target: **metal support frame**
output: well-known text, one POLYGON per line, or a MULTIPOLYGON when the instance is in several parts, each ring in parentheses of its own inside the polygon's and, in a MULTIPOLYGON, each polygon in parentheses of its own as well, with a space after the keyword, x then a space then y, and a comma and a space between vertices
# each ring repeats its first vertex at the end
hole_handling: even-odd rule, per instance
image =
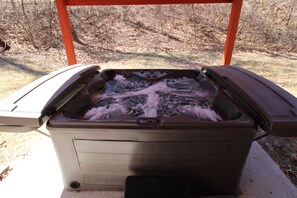
POLYGON ((230 16, 227 34, 223 55, 223 65, 230 65, 237 31, 241 10, 243 0, 56 0, 56 5, 59 19, 65 48, 68 62, 69 65, 75 64, 77 63, 72 35, 69 20, 67 9, 67 6, 94 6, 123 5, 149 5, 172 4, 201 4, 228 3, 232 3, 231 13, 230 16))

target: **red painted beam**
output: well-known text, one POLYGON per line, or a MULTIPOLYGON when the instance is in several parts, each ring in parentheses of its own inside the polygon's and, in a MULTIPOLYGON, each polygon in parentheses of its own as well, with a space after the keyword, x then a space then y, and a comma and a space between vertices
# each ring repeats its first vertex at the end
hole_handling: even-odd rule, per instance
POLYGON ((200 4, 219 3, 231 3, 234 1, 232 0, 66 0, 66 4, 70 6, 83 6, 102 5, 147 5, 166 4, 200 4))

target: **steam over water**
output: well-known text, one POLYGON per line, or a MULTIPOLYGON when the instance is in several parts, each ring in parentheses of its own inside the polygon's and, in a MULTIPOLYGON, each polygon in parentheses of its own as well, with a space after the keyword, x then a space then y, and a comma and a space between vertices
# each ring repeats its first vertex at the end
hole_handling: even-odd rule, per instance
POLYGON ((108 119, 125 115, 137 117, 168 117, 178 115, 189 117, 199 120, 205 120, 218 121, 222 119, 217 113, 212 110, 212 101, 215 93, 202 87, 200 83, 191 78, 169 78, 156 82, 150 82, 132 76, 126 78, 120 75, 116 75, 115 78, 106 82, 104 89, 101 93, 94 95, 92 99, 94 102, 93 106, 85 113, 84 117, 85 119, 96 120, 108 119))

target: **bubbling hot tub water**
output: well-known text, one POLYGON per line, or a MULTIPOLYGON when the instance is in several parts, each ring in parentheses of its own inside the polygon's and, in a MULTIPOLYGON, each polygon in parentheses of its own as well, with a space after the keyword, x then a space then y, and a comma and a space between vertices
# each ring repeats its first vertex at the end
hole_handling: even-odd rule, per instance
POLYGON ((223 119, 213 110, 213 100, 216 93, 206 89, 201 86, 201 82, 196 81, 192 78, 182 77, 169 78, 156 82, 151 82, 132 76, 125 77, 121 75, 116 75, 113 79, 106 82, 103 91, 92 96, 93 103, 83 116, 84 119, 94 120, 111 119, 123 115, 127 115, 135 117, 148 117, 152 118, 159 117, 169 117, 179 115, 196 119, 201 120, 219 121, 223 119))

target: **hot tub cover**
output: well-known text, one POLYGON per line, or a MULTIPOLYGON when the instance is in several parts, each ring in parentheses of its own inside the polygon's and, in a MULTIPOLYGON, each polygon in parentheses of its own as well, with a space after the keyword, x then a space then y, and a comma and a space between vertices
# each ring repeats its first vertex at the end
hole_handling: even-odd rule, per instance
MULTIPOLYGON (((293 96, 278 86, 266 79, 242 68, 233 66, 218 67, 210 66, 202 69, 208 77, 246 111, 257 121, 257 124, 270 134, 280 136, 297 136, 297 99, 293 96)), ((67 67, 58 70, 35 81, 25 87, 10 97, 0 103, 0 127, 1 131, 20 131, 27 132, 38 128, 45 123, 50 115, 61 107, 83 88, 94 75, 99 72, 99 66, 93 65, 77 65, 73 66, 67 67)))

